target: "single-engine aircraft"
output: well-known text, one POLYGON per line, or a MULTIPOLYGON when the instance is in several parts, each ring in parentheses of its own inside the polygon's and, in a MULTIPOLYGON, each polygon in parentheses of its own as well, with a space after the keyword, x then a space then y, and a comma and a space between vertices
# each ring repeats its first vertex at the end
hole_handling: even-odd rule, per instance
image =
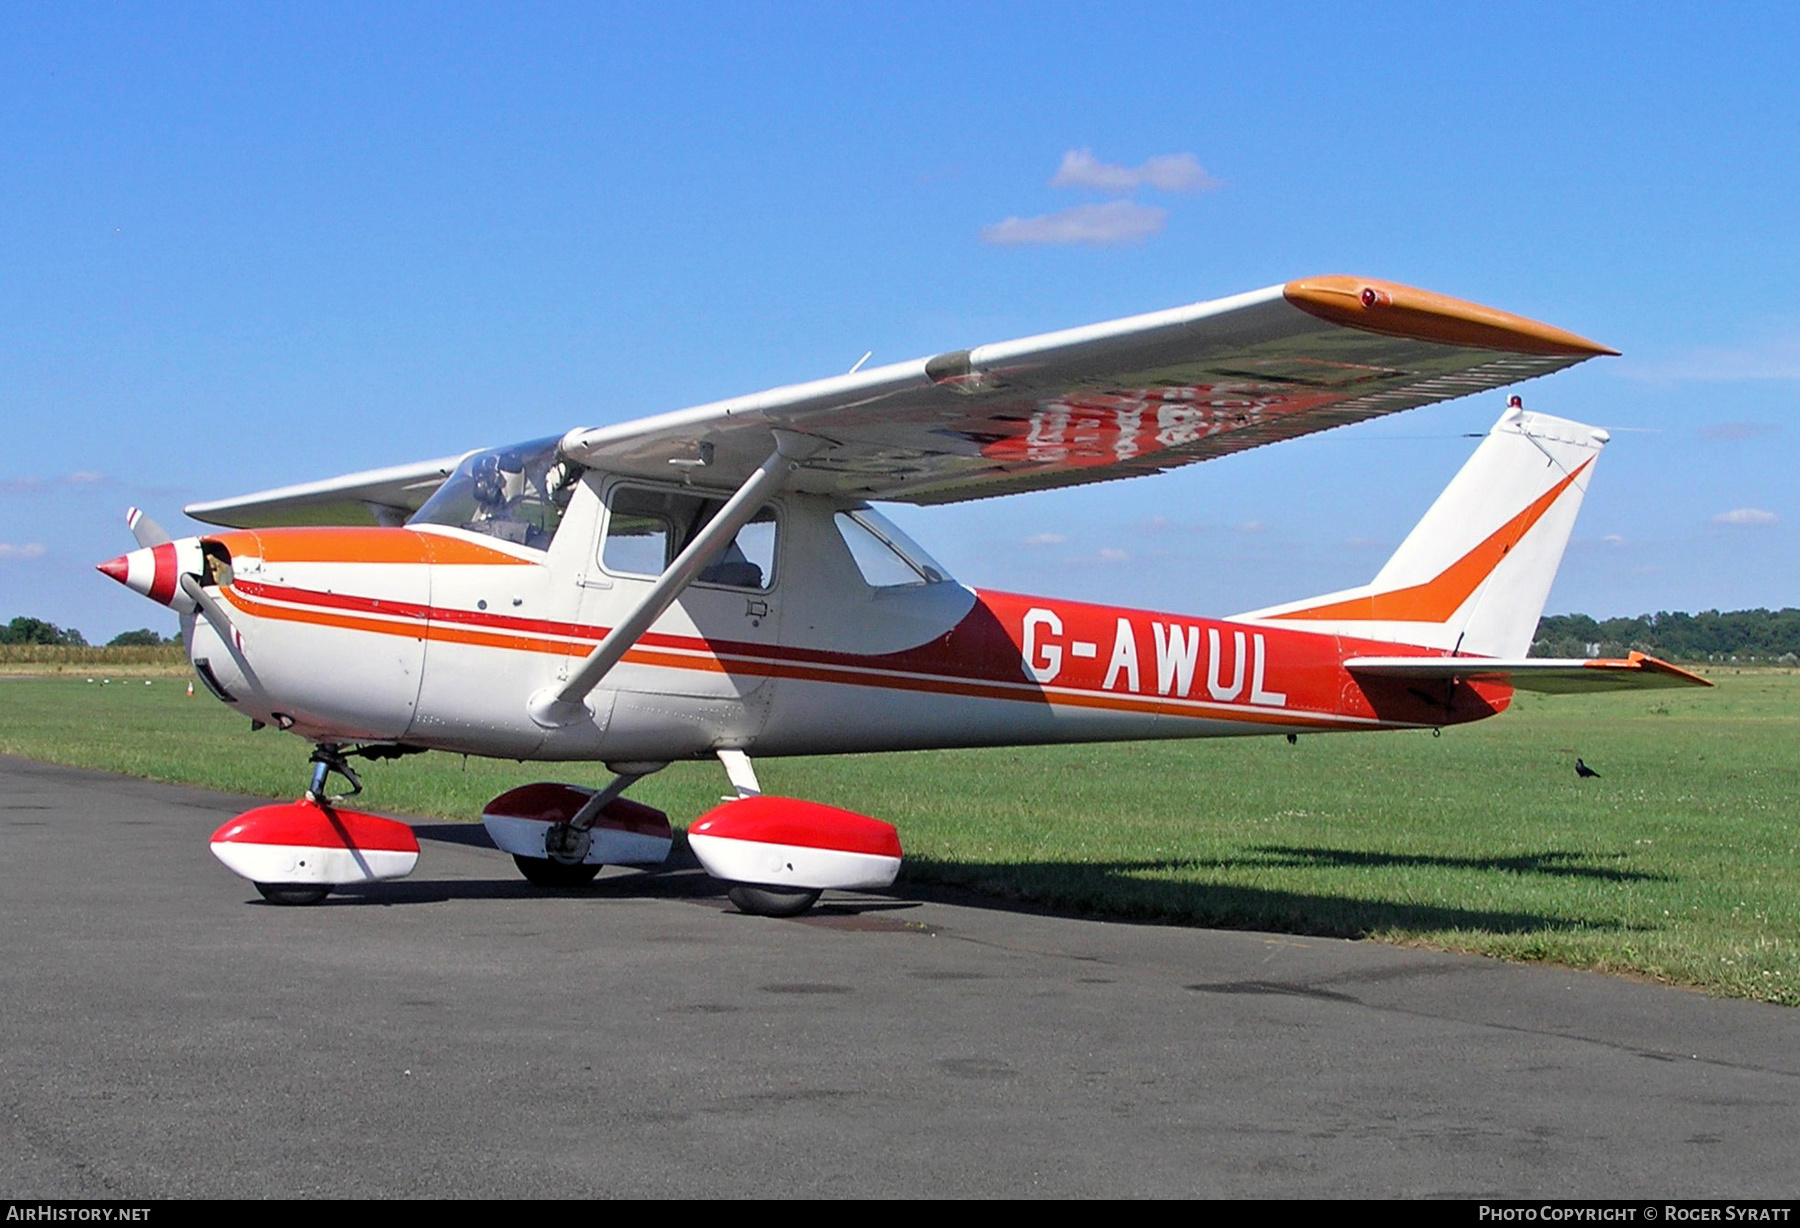
POLYGON ((1529 319, 1389 282, 1326 275, 1190 306, 868 369, 619 424, 189 506, 187 515, 226 530, 174 540, 133 509, 138 548, 99 569, 178 613, 197 679, 222 703, 313 743, 310 784, 300 801, 248 811, 214 833, 214 853, 274 902, 313 903, 337 886, 409 874, 419 847, 406 824, 345 808, 326 788, 334 774, 361 790, 351 762, 434 749, 517 760, 601 760, 613 777, 603 789, 531 783, 494 798, 482 815, 493 841, 539 886, 579 887, 605 865, 658 863, 672 847, 668 817, 622 794, 672 761, 717 757, 737 796, 690 823, 688 844, 744 912, 792 916, 828 889, 879 889, 893 882, 902 852, 892 825, 830 806, 760 793, 756 757, 1087 741, 1439 728, 1501 713, 1517 688, 1554 692, 1709 684, 1656 658, 1532 660, 1527 651, 1606 432, 1509 404, 1465 466, 1369 584, 1217 620, 978 590, 962 585, 875 509, 877 502, 939 504, 1149 474, 1546 374, 1613 350, 1529 319))

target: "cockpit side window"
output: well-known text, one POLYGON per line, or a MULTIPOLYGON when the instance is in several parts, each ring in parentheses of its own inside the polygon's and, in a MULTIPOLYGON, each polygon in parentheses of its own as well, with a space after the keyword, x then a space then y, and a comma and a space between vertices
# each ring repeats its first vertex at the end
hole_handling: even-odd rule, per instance
POLYGON ((947 578, 942 568, 886 518, 866 507, 835 513, 834 523, 865 581, 872 588, 891 588, 943 582, 947 578))
MULTIPOLYGON (((611 491, 606 535, 601 548, 601 564, 614 575, 659 576, 723 506, 723 501, 683 491, 649 489, 621 484, 611 491)), ((773 586, 778 520, 774 507, 765 506, 743 527, 722 554, 697 575, 696 583, 766 591, 773 586)))
POLYGON ((407 523, 411 525, 432 524, 464 529, 540 550, 548 550, 581 475, 581 468, 558 457, 558 437, 509 447, 468 455, 432 497, 407 523))

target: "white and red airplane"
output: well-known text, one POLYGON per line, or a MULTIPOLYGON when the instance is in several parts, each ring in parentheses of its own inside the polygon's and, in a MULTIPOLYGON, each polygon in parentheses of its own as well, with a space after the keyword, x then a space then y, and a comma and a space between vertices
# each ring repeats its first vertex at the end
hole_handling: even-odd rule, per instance
POLYGON ((755 757, 1065 742, 1444 727, 1501 713, 1517 688, 1557 691, 1707 683, 1637 652, 1622 660, 1528 660, 1529 645, 1606 432, 1523 410, 1516 396, 1462 470, 1370 584, 1217 620, 975 590, 958 583, 874 509, 874 502, 944 503, 1147 474, 1546 374, 1612 350, 1531 320, 1400 285, 1331 275, 1181 308, 866 370, 607 427, 187 507, 188 515, 228 530, 174 541, 133 510, 139 548, 99 569, 180 613, 186 650, 204 687, 252 718, 313 742, 311 786, 299 802, 252 810, 214 833, 213 851, 274 901, 313 902, 340 885, 410 873, 419 849, 406 825, 344 808, 326 790, 332 772, 361 787, 348 761, 433 749, 522 760, 602 760, 614 778, 603 790, 533 783, 493 799, 482 817, 531 882, 562 888, 587 883, 604 863, 657 863, 672 846, 667 816, 621 796, 636 781, 676 760, 719 758, 738 796, 691 823, 688 843, 743 910, 783 915, 807 909, 824 889, 884 888, 898 871, 900 844, 891 825, 824 805, 760 795, 755 757))

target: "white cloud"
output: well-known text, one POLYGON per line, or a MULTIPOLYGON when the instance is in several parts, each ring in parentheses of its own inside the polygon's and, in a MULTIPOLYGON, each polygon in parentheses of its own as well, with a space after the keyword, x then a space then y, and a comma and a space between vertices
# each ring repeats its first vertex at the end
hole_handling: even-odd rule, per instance
POLYGON ((1046 532, 1031 536, 1025 539, 1025 545, 1057 545, 1064 544, 1067 540, 1066 535, 1050 532, 1046 532))
POLYGON ((1615 533, 1604 535, 1601 539, 1603 543, 1616 547, 1620 547, 1626 545, 1626 538, 1620 534, 1615 533))
POLYGON ((1712 523, 1723 525, 1742 526, 1765 526, 1777 523, 1779 518, 1776 514, 1765 510, 1750 508, 1740 508, 1718 514, 1712 517, 1712 523))
POLYGON ((41 543, 35 542, 17 545, 0 541, 0 561, 17 560, 32 560, 42 557, 46 552, 46 547, 41 543))
POLYGON ((1659 382, 1719 382, 1749 380, 1800 380, 1800 328, 1791 328, 1738 345, 1697 349, 1665 360, 1635 363, 1625 368, 1626 374, 1638 379, 1659 382))
POLYGON ((1218 186, 1218 181, 1207 174, 1192 153, 1154 156, 1135 168, 1101 162, 1094 157, 1090 148, 1067 151, 1049 186, 1085 188, 1124 195, 1146 186, 1165 192, 1199 192, 1218 186))
POLYGON ((1761 437, 1777 433, 1779 428, 1776 424, 1761 422, 1738 422, 1734 421, 1711 425, 1702 429, 1702 435, 1708 438, 1723 440, 1737 440, 1761 437))
POLYGON ((1011 217, 983 228, 979 235, 983 242, 999 245, 1058 245, 1079 244, 1106 246, 1139 242, 1161 231, 1167 218, 1167 210, 1124 200, 1099 204, 1088 204, 1033 218, 1011 217))
POLYGON ((1127 551, 1115 548, 1102 548, 1098 553, 1099 560, 1110 562, 1119 562, 1126 561, 1131 557, 1127 551))
MULTIPOLYGON (((48 484, 44 478, 32 475, 0 479, 0 493, 27 493, 42 490, 48 484)), ((69 473, 59 480, 66 485, 93 485, 107 482, 105 475, 96 471, 80 470, 69 473)))
POLYGON ((1252 520, 1240 523, 1237 527, 1238 531, 1249 534, 1262 533, 1267 527, 1263 522, 1252 520))

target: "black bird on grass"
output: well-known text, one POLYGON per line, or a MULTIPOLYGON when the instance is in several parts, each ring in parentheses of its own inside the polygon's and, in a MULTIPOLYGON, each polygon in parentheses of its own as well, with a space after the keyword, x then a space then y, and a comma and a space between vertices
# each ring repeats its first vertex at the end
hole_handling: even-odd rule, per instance
POLYGON ((1578 777, 1583 779, 1590 778, 1599 778, 1600 775, 1597 771, 1586 765, 1582 759, 1578 757, 1575 763, 1575 770, 1578 777))

